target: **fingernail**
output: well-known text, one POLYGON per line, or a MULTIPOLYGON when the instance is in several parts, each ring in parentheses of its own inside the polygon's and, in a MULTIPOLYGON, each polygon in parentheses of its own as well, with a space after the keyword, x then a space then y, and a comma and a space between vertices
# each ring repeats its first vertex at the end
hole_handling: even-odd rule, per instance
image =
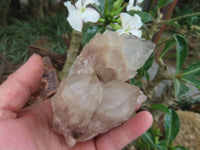
POLYGON ((33 53, 29 58, 28 60, 30 60, 35 56, 39 54, 33 53))
POLYGON ((31 57, 39 54, 33 53, 31 56, 31 57))

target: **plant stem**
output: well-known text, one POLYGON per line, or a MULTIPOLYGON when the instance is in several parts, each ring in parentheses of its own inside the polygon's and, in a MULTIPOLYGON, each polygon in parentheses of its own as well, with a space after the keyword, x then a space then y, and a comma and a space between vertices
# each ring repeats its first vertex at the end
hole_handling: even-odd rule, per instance
POLYGON ((149 13, 152 9, 154 5, 155 1, 155 0, 152 0, 148 11, 149 13))
POLYGON ((159 22, 161 23, 159 24, 163 24, 167 23, 178 20, 189 17, 196 16, 200 15, 200 12, 198 12, 194 13, 188 14, 181 16, 171 19, 159 22))
POLYGON ((72 30, 71 39, 71 41, 69 49, 67 51, 67 60, 66 58, 65 63, 60 75, 60 79, 61 81, 65 78, 67 77, 69 70, 71 66, 75 60, 79 52, 79 49, 82 42, 82 36, 81 32, 78 32, 74 30, 72 30))

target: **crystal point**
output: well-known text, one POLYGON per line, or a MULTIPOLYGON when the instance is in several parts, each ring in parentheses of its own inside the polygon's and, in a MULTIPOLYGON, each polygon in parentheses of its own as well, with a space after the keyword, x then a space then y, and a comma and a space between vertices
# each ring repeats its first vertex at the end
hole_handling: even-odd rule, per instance
POLYGON ((132 36, 127 36, 119 35, 114 32, 106 32, 103 34, 97 34, 84 48, 72 66, 68 77, 63 81, 61 83, 56 93, 52 99, 53 115, 53 126, 54 130, 64 135, 65 139, 69 146, 73 146, 78 142, 86 141, 101 133, 103 133, 119 125, 130 118, 137 106, 141 103, 138 99, 144 97, 139 88, 124 82, 130 78, 135 76, 137 71, 145 62, 154 49, 154 43, 132 36))

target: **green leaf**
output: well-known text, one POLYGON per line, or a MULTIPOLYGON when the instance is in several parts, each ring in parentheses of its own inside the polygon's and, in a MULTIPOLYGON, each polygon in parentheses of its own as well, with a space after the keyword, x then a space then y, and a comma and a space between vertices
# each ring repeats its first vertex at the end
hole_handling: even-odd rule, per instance
POLYGON ((173 1, 174 0, 159 0, 158 3, 158 8, 160 8, 164 7, 173 1))
POLYGON ((139 15, 140 16, 143 23, 146 23, 152 21, 152 17, 149 13, 141 11, 136 11, 135 13, 139 15))
POLYGON ((150 76, 148 72, 146 71, 144 71, 144 77, 148 80, 150 80, 150 76))
POLYGON ((164 47, 163 51, 161 53, 160 58, 161 58, 173 47, 176 43, 175 39, 173 38, 168 40, 167 40, 164 47))
POLYGON ((198 87, 199 85, 200 87, 200 80, 196 77, 189 75, 185 75, 180 78, 185 81, 190 83, 191 84, 198 87))
POLYGON ((171 114, 166 114, 164 120, 165 133, 165 137, 167 145, 168 146, 170 145, 173 140, 174 140, 178 133, 180 129, 180 122, 179 117, 175 111, 171 109, 169 109, 170 113, 171 114))
POLYGON ((155 142, 155 138, 151 130, 151 128, 141 136, 141 139, 150 146, 152 150, 157 150, 157 148, 155 142))
POLYGON ((154 53, 152 53, 147 60, 144 65, 145 71, 149 70, 153 63, 154 57, 154 53))
POLYGON ((200 75, 200 61, 194 64, 189 65, 181 74, 181 79, 193 85, 198 87, 199 85, 200 87, 200 80, 196 77, 199 77, 200 75))
POLYGON ((108 0, 108 8, 110 12, 113 8, 114 6, 114 4, 116 0, 108 0))
POLYGON ((184 94, 189 91, 189 88, 183 83, 177 79, 174 79, 175 94, 175 97, 178 97, 184 94))
POLYGON ((148 71, 151 66, 152 66, 154 58, 154 53, 152 53, 147 60, 143 66, 144 67, 142 67, 138 70, 137 70, 140 78, 141 78, 145 75, 145 71, 148 71))
POLYGON ((177 147, 176 145, 176 150, 187 150, 184 146, 178 145, 177 147))
POLYGON ((104 14, 104 7, 105 3, 104 5, 105 1, 101 1, 101 3, 100 1, 98 6, 96 3, 92 4, 92 7, 99 12, 102 17, 104 14))
POLYGON ((98 7, 100 7, 96 10, 100 10, 98 9, 102 10, 99 12, 102 14, 104 14, 105 4, 105 0, 98 0, 99 5, 97 6, 95 3, 95 8, 98 7))
POLYGON ((93 25, 89 27, 87 26, 89 25, 85 24, 83 30, 83 46, 91 40, 89 39, 91 39, 95 36, 97 32, 102 32, 103 30, 103 28, 102 27, 97 25, 93 25))
POLYGON ((183 75, 181 76, 188 76, 186 75, 195 76, 200 76, 200 61, 194 64, 189 65, 181 74, 183 75))
POLYGON ((105 1, 104 5, 105 3, 104 8, 104 17, 107 17, 109 13, 109 3, 108 5, 109 1, 110 0, 105 0, 105 1))
POLYGON ((176 41, 177 44, 176 49, 176 73, 178 73, 182 67, 186 59, 188 51, 188 45, 186 40, 182 35, 176 34, 175 33, 174 37, 176 41))
POLYGON ((158 109, 168 114, 170 114, 170 112, 168 108, 162 104, 155 104, 153 105, 149 108, 153 108, 158 109))
POLYGON ((142 78, 144 77, 144 70, 145 72, 144 67, 142 67, 138 70, 137 70, 139 77, 142 78))
POLYGON ((125 0, 116 0, 114 3, 113 7, 115 10, 120 8, 122 5, 124 1, 125 0))
POLYGON ((167 24, 172 26, 173 27, 181 28, 179 23, 177 22, 172 21, 168 21, 167 23, 166 21, 167 24))
POLYGON ((160 150, 168 150, 166 141, 164 140, 160 141, 157 145, 157 148, 160 150))
POLYGON ((142 86, 142 82, 135 78, 131 78, 133 79, 130 79, 130 83, 133 85, 142 87, 140 86, 142 86))

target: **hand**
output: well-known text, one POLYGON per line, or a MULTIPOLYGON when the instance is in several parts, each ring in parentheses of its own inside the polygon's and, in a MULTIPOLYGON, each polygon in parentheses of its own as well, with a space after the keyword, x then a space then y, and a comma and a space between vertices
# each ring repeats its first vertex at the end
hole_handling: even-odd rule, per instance
POLYGON ((43 62, 41 57, 37 55, 33 55, 28 61, 28 62, 18 69, 16 72, 9 76, 7 80, 0 86, 0 150, 77 150, 118 150, 122 148, 126 145, 133 140, 137 138, 142 134, 151 126, 152 122, 152 117, 150 113, 144 111, 137 114, 132 118, 121 126, 116 128, 105 134, 99 136, 86 142, 79 143, 72 148, 69 148, 65 142, 64 137, 57 133, 52 130, 52 110, 50 100, 24 108, 23 108, 27 101, 30 95, 36 90, 38 86, 43 73, 43 62))

